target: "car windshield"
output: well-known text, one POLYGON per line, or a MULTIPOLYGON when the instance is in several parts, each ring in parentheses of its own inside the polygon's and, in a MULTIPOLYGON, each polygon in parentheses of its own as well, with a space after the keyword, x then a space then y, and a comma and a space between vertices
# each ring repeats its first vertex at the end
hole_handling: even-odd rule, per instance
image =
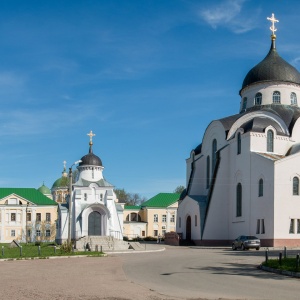
POLYGON ((257 237, 253 236, 246 236, 247 239, 250 240, 259 239, 257 237))

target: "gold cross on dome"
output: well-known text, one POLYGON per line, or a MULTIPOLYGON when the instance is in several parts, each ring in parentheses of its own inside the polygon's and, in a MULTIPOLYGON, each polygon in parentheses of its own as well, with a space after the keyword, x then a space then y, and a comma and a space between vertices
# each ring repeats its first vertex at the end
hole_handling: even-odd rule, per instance
POLYGON ((93 133, 91 129, 90 133, 86 134, 90 137, 90 143, 92 143, 92 140, 93 136, 97 135, 93 133))
POLYGON ((270 18, 271 17, 267 17, 267 20, 271 21, 272 25, 270 28, 270 31, 271 29, 273 36, 274 34, 277 30, 275 27, 275 22, 279 22, 279 20, 275 19, 274 13, 272 13, 272 17, 270 18))

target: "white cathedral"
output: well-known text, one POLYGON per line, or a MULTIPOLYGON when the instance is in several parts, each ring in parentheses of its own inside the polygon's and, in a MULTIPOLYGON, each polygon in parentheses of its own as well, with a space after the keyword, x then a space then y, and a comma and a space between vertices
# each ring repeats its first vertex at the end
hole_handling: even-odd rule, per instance
MULTIPOLYGON (((71 220, 70 225, 71 239, 78 241, 83 238, 99 236, 113 237, 118 240, 123 240, 123 205, 118 202, 113 185, 106 181, 102 173, 104 168, 101 159, 93 153, 93 145, 92 138, 94 135, 91 131, 88 135, 90 136, 89 149, 89 153, 82 157, 78 166, 78 175, 75 182, 72 186, 71 209, 71 220)), ((58 217, 56 242, 61 243, 68 240, 69 224, 69 203, 70 199, 65 203, 59 203, 58 208, 58 217)))
POLYGON ((272 18, 267 18, 272 22, 271 47, 266 57, 258 64, 250 70, 244 79, 240 92, 241 102, 238 114, 212 121, 207 127, 201 144, 191 151, 190 157, 186 161, 187 168, 186 189, 181 196, 178 209, 176 231, 182 235, 183 239, 192 240, 197 245, 227 245, 240 235, 254 235, 260 238, 262 246, 300 246, 300 196, 299 191, 300 169, 300 110, 297 100, 300 96, 300 73, 292 66, 279 56, 276 47, 275 22, 277 22, 272 13, 272 18))

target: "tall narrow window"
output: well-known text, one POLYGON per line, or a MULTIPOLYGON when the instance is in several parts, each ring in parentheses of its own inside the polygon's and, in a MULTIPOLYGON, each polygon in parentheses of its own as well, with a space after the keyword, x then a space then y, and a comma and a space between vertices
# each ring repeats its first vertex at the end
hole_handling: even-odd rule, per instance
POLYGON ((212 172, 213 174, 216 162, 216 158, 217 146, 217 142, 215 138, 212 143, 212 172))
POLYGON ((206 173, 206 186, 207 190, 209 188, 210 180, 210 158, 211 157, 207 156, 207 160, 206 173))
POLYGON ((265 226, 264 219, 261 219, 261 234, 265 234, 265 226))
POLYGON ((262 94, 261 93, 257 93, 255 96, 255 105, 261 105, 262 103, 262 94))
POLYGON ((181 217, 179 217, 179 228, 181 228, 181 217))
POLYGON ((281 96, 279 91, 274 91, 273 94, 273 103, 276 104, 280 104, 281 102, 281 96))
POLYGON ((290 225, 289 232, 290 234, 294 233, 294 228, 295 220, 293 219, 290 220, 290 225))
POLYGON ((41 213, 36 213, 36 220, 37 222, 41 222, 41 213))
POLYGON ((241 154, 241 135, 240 131, 237 135, 237 153, 238 155, 241 154))
POLYGON ((154 222, 158 222, 158 214, 154 214, 154 219, 153 220, 154 222))
POLYGON ((291 104, 292 105, 297 105, 297 97, 296 93, 292 92, 290 96, 291 104))
POLYGON ((238 183, 236 190, 236 217, 241 217, 242 215, 242 187, 241 183, 238 183))
POLYGON ((258 196, 261 197, 263 196, 263 179, 260 179, 259 182, 259 189, 258 196))
POLYGON ((247 97, 245 97, 243 98, 242 107, 242 111, 246 110, 247 106, 247 97))
POLYGON ((294 177, 293 180, 293 195, 299 195, 299 179, 298 177, 294 177))
POLYGON ((257 223, 256 234, 260 234, 260 219, 257 219, 257 223))
POLYGON ((300 231, 300 219, 297 219, 297 232, 299 235, 300 231))
POLYGON ((195 215, 195 228, 197 225, 197 215, 195 215))
POLYGON ((272 130, 268 130, 267 135, 267 152, 273 152, 274 136, 274 134, 272 130))

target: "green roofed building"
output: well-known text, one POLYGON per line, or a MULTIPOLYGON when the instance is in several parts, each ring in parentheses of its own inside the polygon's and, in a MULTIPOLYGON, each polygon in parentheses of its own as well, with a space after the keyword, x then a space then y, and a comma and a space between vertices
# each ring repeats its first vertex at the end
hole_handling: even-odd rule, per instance
MULTIPOLYGON (((36 189, 32 188, 0 188, 0 243, 8 243, 15 239, 20 242, 47 241, 54 241, 56 233, 57 207, 57 203, 36 189)), ((47 192, 45 189, 41 189, 47 192)))
POLYGON ((168 232, 176 232, 176 219, 178 203, 179 198, 181 194, 173 193, 160 193, 147 201, 141 204, 141 206, 124 206, 124 236, 126 236, 130 239, 138 237, 152 237, 156 238, 159 236, 164 236, 168 232))

